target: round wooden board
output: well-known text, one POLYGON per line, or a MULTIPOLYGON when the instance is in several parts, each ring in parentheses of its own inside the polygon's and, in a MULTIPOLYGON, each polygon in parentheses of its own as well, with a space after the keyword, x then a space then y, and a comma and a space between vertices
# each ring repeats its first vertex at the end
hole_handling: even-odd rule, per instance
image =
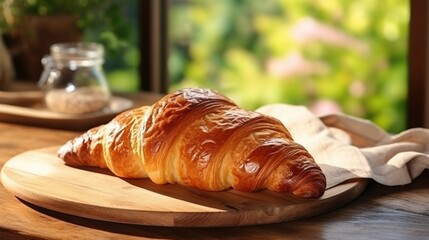
POLYGON ((157 185, 146 179, 124 179, 116 177, 106 170, 95 168, 76 168, 65 165, 56 155, 57 146, 25 152, 18 155, 9 160, 4 166, 1 173, 1 179, 4 186, 17 197, 39 206, 56 211, 87 218, 124 223, 159 226, 193 227, 237 226, 274 223, 288 221, 318 215, 340 207, 356 198, 366 188, 367 180, 363 179, 357 179, 337 186, 327 190, 321 198, 312 200, 300 199, 290 195, 266 191, 247 193, 231 190, 220 192, 207 192, 179 185, 157 185))

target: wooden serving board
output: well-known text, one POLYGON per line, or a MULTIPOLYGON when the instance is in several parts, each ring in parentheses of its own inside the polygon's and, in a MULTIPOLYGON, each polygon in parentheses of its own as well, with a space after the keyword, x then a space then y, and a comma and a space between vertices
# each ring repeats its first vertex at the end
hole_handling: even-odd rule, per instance
POLYGON ((1 173, 1 179, 3 184, 11 193, 24 200, 39 206, 56 211, 88 218, 115 222, 145 225, 185 227, 238 226, 283 222, 318 215, 340 207, 356 198, 366 187, 367 179, 357 179, 327 190, 325 194, 320 199, 310 200, 300 199, 291 195, 265 191, 253 193, 247 193, 231 190, 220 192, 207 192, 175 184, 157 185, 146 179, 124 179, 116 177, 106 170, 95 168, 76 168, 65 165, 56 155, 57 146, 25 152, 18 155, 9 160, 4 166, 1 173))

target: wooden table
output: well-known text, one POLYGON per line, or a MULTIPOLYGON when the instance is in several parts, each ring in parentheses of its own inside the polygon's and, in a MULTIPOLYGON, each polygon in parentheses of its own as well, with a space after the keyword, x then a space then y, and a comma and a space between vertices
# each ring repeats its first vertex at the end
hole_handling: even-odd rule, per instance
MULTIPOLYGON (((122 224, 92 220, 51 211, 28 203, 17 198, 0 185, 0 239, 145 239, 203 239, 207 238, 238 239, 284 239, 288 238, 311 239, 429 239, 429 171, 425 170, 412 184, 400 187, 387 187, 370 181, 365 191, 357 199, 343 207, 329 213, 310 218, 285 223, 244 227, 212 228, 180 228, 156 227, 122 224)), ((7 160, 18 154, 29 150, 63 144, 67 140, 81 133, 6 123, 0 123, 0 168, 4 165, 7 160)), ((149 103, 155 100, 158 96, 137 95, 132 98, 139 103, 149 103)))

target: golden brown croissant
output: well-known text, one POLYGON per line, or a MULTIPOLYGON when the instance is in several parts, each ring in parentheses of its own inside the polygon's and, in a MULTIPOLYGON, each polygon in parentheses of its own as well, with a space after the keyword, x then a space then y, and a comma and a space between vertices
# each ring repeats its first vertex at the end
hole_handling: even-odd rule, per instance
POLYGON ((290 134, 280 121, 262 114, 241 109, 226 97, 211 90, 192 88, 181 90, 165 96, 153 105, 140 107, 120 114, 107 124, 92 129, 67 143, 59 149, 58 154, 69 166, 95 166, 109 169, 117 176, 127 178, 149 178, 157 184, 178 183, 205 190, 219 191, 231 188, 241 191, 251 192, 264 189, 280 192, 288 192, 300 197, 309 198, 316 198, 323 195, 326 187, 326 178, 312 157, 305 148, 294 142, 290 134))

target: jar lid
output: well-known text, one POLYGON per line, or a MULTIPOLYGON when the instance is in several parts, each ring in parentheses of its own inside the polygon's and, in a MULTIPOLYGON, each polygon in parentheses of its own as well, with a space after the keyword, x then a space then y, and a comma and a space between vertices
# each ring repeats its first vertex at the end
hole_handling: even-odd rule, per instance
POLYGON ((104 54, 104 49, 102 45, 97 43, 85 42, 77 42, 75 43, 61 43, 53 44, 50 49, 52 58, 60 60, 93 60, 103 58, 104 54))

